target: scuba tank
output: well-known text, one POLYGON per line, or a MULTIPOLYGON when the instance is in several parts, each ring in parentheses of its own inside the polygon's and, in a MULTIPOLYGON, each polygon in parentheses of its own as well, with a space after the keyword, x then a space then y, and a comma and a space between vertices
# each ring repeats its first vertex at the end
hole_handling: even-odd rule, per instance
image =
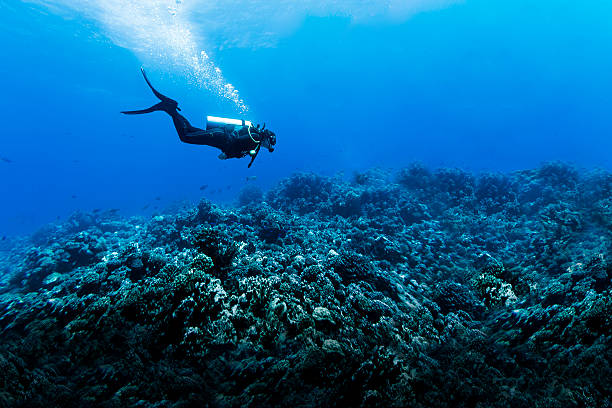
POLYGON ((230 131, 238 131, 242 128, 245 127, 249 128, 253 126, 251 121, 246 121, 243 119, 234 119, 224 118, 212 116, 206 116, 206 130, 211 130, 215 128, 226 128, 230 131))

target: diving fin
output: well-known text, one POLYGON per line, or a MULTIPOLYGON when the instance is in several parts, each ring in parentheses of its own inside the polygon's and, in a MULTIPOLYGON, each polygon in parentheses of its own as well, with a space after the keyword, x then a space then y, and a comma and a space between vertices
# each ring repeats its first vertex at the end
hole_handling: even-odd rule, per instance
POLYGON ((122 111, 121 113, 129 115, 141 114, 152 113, 150 112, 161 111, 165 111, 164 101, 159 103, 149 108, 140 110, 126 111, 122 111))
POLYGON ((172 99, 162 94, 155 89, 150 82, 146 74, 145 70, 141 67, 141 71, 146 82, 154 94, 160 101, 169 103, 175 105, 176 105, 176 109, 180 111, 180 108, 178 108, 178 103, 172 99))
POLYGON ((161 102, 158 103, 149 108, 140 110, 126 111, 122 111, 121 113, 130 115, 139 114, 144 114, 153 112, 158 111, 164 111, 170 114, 174 112, 182 110, 178 107, 178 103, 174 100, 162 94, 155 89, 149 81, 143 68, 141 66, 141 71, 144 78, 147 84, 150 88, 154 94, 161 102))

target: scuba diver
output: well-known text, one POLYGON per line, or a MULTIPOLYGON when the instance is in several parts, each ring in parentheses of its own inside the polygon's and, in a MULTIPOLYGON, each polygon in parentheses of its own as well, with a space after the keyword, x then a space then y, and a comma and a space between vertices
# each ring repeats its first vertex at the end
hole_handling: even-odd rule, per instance
POLYGON ((178 113, 180 109, 177 102, 158 92, 149 81, 143 68, 140 69, 146 82, 160 102, 147 109, 131 111, 122 111, 121 113, 130 115, 139 114, 144 114, 157 111, 164 111, 172 117, 175 128, 181 141, 189 144, 206 145, 218 148, 223 152, 217 157, 223 160, 231 158, 241 158, 248 155, 252 158, 248 166, 250 168, 262 146, 273 152, 276 141, 275 134, 263 126, 253 126, 250 121, 207 116, 206 129, 194 128, 185 117, 178 113))

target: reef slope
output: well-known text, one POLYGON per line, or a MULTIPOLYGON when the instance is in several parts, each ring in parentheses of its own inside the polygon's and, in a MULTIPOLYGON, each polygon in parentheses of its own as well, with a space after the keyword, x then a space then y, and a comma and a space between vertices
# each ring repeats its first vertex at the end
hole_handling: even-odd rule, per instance
POLYGON ((238 208, 223 208, 203 199, 195 208, 181 208, 149 218, 122 218, 112 212, 74 214, 68 221, 47 226, 30 237, 10 241, 0 262, 0 406, 207 407, 319 406, 324 407, 590 407, 611 405, 612 310, 610 249, 612 220, 612 174, 602 171, 581 172, 565 164, 551 163, 536 169, 506 174, 473 174, 454 169, 431 170, 417 164, 393 174, 377 170, 356 174, 351 182, 309 174, 293 175, 264 195, 255 188, 243 191, 238 208))

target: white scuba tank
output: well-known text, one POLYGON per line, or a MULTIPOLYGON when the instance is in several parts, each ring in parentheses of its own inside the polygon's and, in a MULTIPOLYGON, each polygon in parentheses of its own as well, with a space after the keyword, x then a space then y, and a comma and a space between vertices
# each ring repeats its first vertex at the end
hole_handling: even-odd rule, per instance
POLYGON ((206 116, 206 131, 215 128, 227 128, 231 131, 237 131, 241 128, 246 126, 251 127, 253 122, 244 120, 236 119, 224 118, 212 116, 206 116))

